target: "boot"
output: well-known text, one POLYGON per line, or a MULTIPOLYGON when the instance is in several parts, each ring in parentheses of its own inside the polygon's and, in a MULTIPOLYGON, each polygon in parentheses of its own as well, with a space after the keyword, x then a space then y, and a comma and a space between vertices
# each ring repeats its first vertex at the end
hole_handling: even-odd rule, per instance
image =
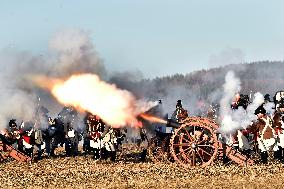
POLYGON ((55 157, 55 146, 52 146, 51 150, 50 151, 50 155, 51 157, 55 157))
POLYGON ((266 164, 268 163, 268 154, 265 150, 265 152, 261 152, 260 154, 261 158, 261 163, 266 164))
POLYGON ((280 147, 279 148, 279 157, 281 162, 284 163, 284 148, 280 147))
POLYGON ((29 148, 31 149, 25 149, 25 154, 33 159, 33 148, 29 148))
POLYGON ((100 155, 102 160, 107 160, 109 155, 109 152, 105 149, 107 148, 102 148, 101 151, 101 155, 100 155))
POLYGON ((69 157, 72 155, 72 147, 70 141, 67 140, 65 144, 65 148, 66 156, 69 157))
POLYGON ((144 149, 142 152, 141 157, 140 155, 140 160, 141 162, 145 162, 147 154, 147 149, 144 149))
POLYGON ((38 150, 38 153, 37 160, 42 160, 42 151, 40 150, 38 150))
POLYGON ((282 156, 281 152, 282 154, 282 149, 278 149, 280 150, 274 151, 274 160, 281 161, 282 157, 280 156, 282 156))
POLYGON ((98 149, 94 149, 94 154, 93 159, 96 160, 100 159, 100 150, 98 149))
POLYGON ((111 157, 110 158, 112 162, 115 162, 116 158, 116 151, 111 151, 113 152, 109 152, 111 153, 111 157))

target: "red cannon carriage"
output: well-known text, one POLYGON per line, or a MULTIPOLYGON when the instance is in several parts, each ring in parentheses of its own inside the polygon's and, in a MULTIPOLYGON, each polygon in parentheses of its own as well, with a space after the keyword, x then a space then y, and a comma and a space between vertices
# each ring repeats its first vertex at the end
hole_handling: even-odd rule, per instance
POLYGON ((167 127, 171 127, 175 129, 172 133, 165 137, 160 141, 159 137, 155 137, 150 141, 149 150, 148 150, 150 158, 154 161, 160 161, 169 160, 177 162, 186 167, 195 166, 205 167, 213 163, 217 159, 223 159, 228 158, 233 161, 242 166, 251 165, 255 162, 232 147, 222 142, 219 139, 220 134, 217 131, 219 127, 217 123, 211 119, 199 117, 188 117, 177 123, 168 121, 167 127))

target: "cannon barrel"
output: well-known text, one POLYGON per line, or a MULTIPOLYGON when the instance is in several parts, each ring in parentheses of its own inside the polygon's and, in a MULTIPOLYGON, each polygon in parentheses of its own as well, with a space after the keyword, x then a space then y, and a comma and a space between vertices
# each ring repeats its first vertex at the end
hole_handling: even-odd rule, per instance
POLYGON ((167 122, 167 127, 179 128, 181 124, 172 119, 168 119, 167 122))
POLYGON ((166 125, 168 127, 176 128, 180 127, 181 124, 176 121, 177 120, 169 119, 170 118, 166 119, 165 119, 151 115, 145 114, 146 113, 141 113, 137 118, 139 119, 137 120, 143 121, 143 120, 153 123, 160 123, 166 125))

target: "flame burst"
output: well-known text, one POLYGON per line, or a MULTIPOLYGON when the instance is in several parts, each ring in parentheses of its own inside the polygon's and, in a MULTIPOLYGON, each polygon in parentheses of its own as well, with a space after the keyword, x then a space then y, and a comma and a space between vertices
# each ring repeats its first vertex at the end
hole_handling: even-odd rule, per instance
POLYGON ((140 110, 136 105, 136 98, 128 91, 117 88, 114 84, 109 84, 105 82, 100 80, 99 76, 92 74, 82 74, 78 75, 74 75, 66 80, 62 80, 39 77, 32 79, 42 87, 48 88, 58 101, 66 106, 74 106, 75 108, 84 110, 92 113, 92 114, 100 116, 106 123, 111 125, 114 127, 119 127, 127 125, 140 125, 136 118, 141 112, 141 108, 140 110))
POLYGON ((142 118, 151 122, 155 122, 160 123, 167 124, 167 121, 160 118, 156 117, 155 116, 143 113, 142 112, 139 116, 142 118))

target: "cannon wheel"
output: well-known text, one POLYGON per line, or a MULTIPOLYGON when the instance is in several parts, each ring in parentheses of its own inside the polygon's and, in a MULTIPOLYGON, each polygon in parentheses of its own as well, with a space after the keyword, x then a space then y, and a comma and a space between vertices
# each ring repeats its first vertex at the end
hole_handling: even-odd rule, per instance
POLYGON ((217 156, 218 152, 218 143, 217 136, 215 132, 218 126, 214 121, 204 118, 194 117, 188 117, 182 121, 182 123, 180 127, 176 129, 170 141, 170 151, 172 156, 175 161, 186 167, 197 166, 204 167, 212 163, 217 156))

